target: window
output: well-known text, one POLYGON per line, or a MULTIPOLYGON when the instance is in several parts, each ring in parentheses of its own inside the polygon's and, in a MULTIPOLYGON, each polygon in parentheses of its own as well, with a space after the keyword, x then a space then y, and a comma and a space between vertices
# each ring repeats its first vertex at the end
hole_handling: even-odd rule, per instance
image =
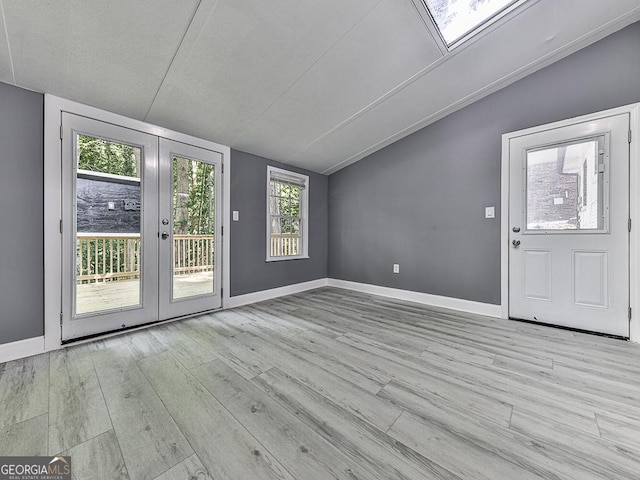
POLYGON ((607 182, 605 143, 605 136, 599 136, 530 150, 526 152, 526 207, 527 231, 562 232, 574 230, 606 231, 606 197, 604 187, 607 182))
POLYGON ((267 261, 271 261, 301 258, 308 258, 308 197, 309 177, 304 175, 268 166, 267 171, 267 261))
POLYGON ((471 36, 503 16, 525 0, 423 0, 443 40, 449 49, 454 48, 471 36))

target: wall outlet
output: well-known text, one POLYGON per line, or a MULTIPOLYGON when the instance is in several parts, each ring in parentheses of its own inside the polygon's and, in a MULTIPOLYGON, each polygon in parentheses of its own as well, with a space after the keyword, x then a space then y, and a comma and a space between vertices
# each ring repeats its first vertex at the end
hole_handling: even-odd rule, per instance
POLYGON ((400 269, 399 264, 393 264, 393 272, 394 274, 398 274, 400 273, 400 269))
POLYGON ((235 221, 239 221, 239 211, 233 211, 232 214, 232 220, 235 221))
POLYGON ((488 206, 490 207, 485 207, 485 218, 489 219, 490 218, 495 218, 495 207, 493 206, 488 206))
POLYGON ((111 201, 109 201, 108 204, 108 210, 115 210, 115 202, 111 201))

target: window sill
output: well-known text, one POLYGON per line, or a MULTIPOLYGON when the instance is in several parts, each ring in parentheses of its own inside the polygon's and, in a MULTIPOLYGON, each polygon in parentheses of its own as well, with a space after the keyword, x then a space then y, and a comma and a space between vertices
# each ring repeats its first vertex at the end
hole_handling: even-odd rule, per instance
POLYGON ((281 261, 294 260, 308 259, 311 257, 307 255, 302 255, 304 256, 293 256, 279 257, 275 257, 267 258, 265 261, 269 263, 272 262, 277 262, 281 261))

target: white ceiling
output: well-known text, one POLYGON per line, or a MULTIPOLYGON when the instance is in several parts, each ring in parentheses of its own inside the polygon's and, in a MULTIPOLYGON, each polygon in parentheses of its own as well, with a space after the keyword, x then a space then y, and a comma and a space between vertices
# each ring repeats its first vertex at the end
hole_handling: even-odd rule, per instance
POLYGON ((538 69, 640 19, 640 0, 530 0, 517 10, 452 52, 447 52, 418 0, 180 0, 64 0, 0 0, 0 81, 74 100, 220 143, 255 154, 323 173, 333 172, 538 69))

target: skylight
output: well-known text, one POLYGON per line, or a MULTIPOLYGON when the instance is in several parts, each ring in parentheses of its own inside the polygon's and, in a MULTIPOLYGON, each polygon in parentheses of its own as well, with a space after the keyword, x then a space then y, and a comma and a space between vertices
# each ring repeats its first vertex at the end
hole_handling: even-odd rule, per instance
POLYGON ((424 0, 429 11, 434 20, 441 35, 448 47, 452 47, 469 34, 480 29, 515 4, 523 0, 424 0))

